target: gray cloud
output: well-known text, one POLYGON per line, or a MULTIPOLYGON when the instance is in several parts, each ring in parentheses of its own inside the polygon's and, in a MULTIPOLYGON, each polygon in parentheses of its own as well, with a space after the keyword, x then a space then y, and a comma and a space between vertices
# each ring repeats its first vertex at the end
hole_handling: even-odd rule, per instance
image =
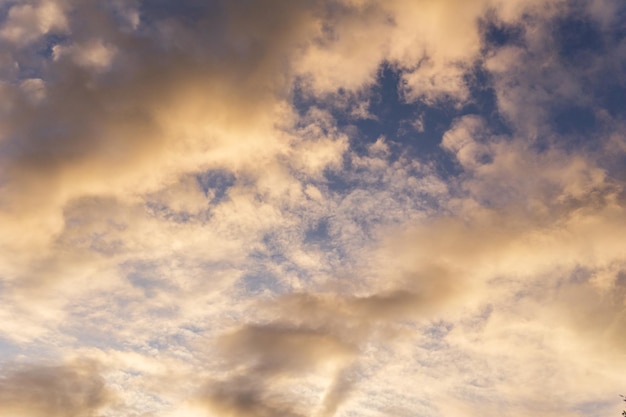
POLYGON ((314 411, 304 409, 300 399, 281 392, 282 380, 289 380, 291 384, 301 384, 307 375, 326 374, 331 380, 335 380, 328 396, 333 398, 325 408, 334 407, 340 403, 339 386, 343 371, 355 358, 359 348, 350 337, 345 337, 323 328, 318 328, 305 324, 296 325, 285 322, 262 325, 247 325, 220 338, 219 349, 227 367, 231 368, 230 375, 225 380, 211 381, 200 395, 201 401, 209 408, 221 413, 230 413, 234 416, 260 416, 281 415, 296 416, 313 415, 314 411))
POLYGON ((209 408, 222 413, 230 413, 234 416, 263 416, 278 412, 290 415, 295 412, 281 408, 290 403, 299 404, 298 400, 286 398, 276 404, 277 382, 284 378, 296 378, 311 374, 326 375, 327 385, 322 402, 301 415, 334 416, 341 405, 347 400, 358 385, 359 358, 367 343, 386 345, 402 333, 393 329, 394 322, 428 316, 429 307, 442 301, 442 296, 447 292, 435 287, 424 293, 414 293, 402 290, 360 297, 350 295, 297 293, 283 296, 260 308, 268 309, 281 320, 268 324, 254 324, 246 325, 220 338, 219 351, 231 375, 224 380, 209 382, 208 387, 200 396, 209 408))
POLYGON ((293 405, 289 401, 272 398, 265 392, 261 381, 252 381, 244 379, 245 380, 236 380, 223 384, 216 388, 209 389, 202 397, 201 402, 210 410, 221 415, 233 417, 270 417, 279 415, 290 417, 302 417, 309 414, 303 414, 293 409, 293 405))
POLYGON ((101 415, 99 411, 102 407, 109 405, 114 401, 114 396, 99 373, 96 364, 87 362, 76 362, 71 364, 56 366, 48 366, 20 365, 4 370, 0 379, 0 411, 7 415, 18 415, 28 417, 58 416, 71 417, 95 417, 101 415))

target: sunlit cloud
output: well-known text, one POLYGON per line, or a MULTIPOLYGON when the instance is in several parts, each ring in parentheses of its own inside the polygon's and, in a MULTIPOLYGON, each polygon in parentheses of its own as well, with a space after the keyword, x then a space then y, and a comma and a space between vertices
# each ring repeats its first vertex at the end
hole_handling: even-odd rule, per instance
POLYGON ((365 0, 147 1, 9 0, 0 3, 0 414, 21 416, 254 417, 431 416, 435 415, 588 416, 619 415, 624 370, 626 277, 624 66, 626 45, 621 1, 365 0))

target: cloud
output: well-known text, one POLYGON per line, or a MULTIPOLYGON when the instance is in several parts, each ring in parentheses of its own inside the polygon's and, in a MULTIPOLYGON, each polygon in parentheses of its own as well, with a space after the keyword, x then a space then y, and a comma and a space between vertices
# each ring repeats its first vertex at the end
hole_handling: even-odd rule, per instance
POLYGON ((451 129, 443 135, 442 147, 453 153, 457 161, 464 170, 462 186, 472 198, 487 206, 496 207, 508 207, 518 203, 517 210, 526 211, 528 216, 548 216, 555 213, 562 215, 576 207, 596 204, 607 204, 620 193, 621 184, 610 177, 595 155, 589 153, 566 149, 562 146, 555 146, 542 152, 537 152, 533 140, 529 141, 523 136, 513 137, 493 136, 480 118, 469 116, 457 121, 451 129), (532 171, 534 175, 524 175, 532 171))
POLYGON ((267 370, 272 372, 284 368, 297 369, 301 366, 305 369, 310 364, 321 358, 325 360, 330 357, 337 355, 344 355, 349 353, 351 349, 346 345, 328 335, 311 330, 274 327, 268 326, 262 327, 251 326, 242 329, 223 339, 224 350, 235 357, 239 361, 250 356, 254 363, 259 364, 255 367, 263 371, 267 370), (257 359, 256 355, 264 355, 257 359))
POLYGON ((212 2, 114 1, 67 1, 2 2, 0 76, 0 350, 5 358, 0 384, 0 413, 25 415, 248 416, 448 415, 592 415, 611 411, 613 391, 623 378, 624 254, 624 127, 621 102, 624 44, 619 1, 375 1, 371 0, 212 2), (83 358, 58 365, 39 365, 41 357, 83 358))
POLYGON ((100 415, 99 410, 113 402, 114 398, 112 392, 108 389, 95 364, 87 362, 83 363, 78 362, 70 364, 57 366, 18 366, 4 372, 0 381, 0 410, 7 415, 18 415, 27 417, 52 416, 88 417, 100 415))
MULTIPOLYGON (((326 293, 293 293, 262 303, 255 310, 272 320, 269 324, 248 324, 220 337, 218 344, 224 366, 229 367, 225 379, 209 382, 206 391, 200 394, 201 402, 216 413, 231 413, 235 416, 260 415, 279 412, 296 415, 310 415, 331 416, 349 399, 358 385, 356 373, 361 371, 364 352, 368 344, 388 344, 405 333, 397 324, 404 320, 418 320, 431 317, 437 308, 445 308, 445 300, 454 300, 454 292, 462 292, 461 288, 452 289, 452 278, 441 268, 424 266, 428 271, 421 270, 413 275, 406 272, 396 275, 396 271, 388 271, 387 284, 393 289, 368 295, 356 296, 334 292, 326 293), (312 374, 325 381, 321 386, 309 388, 318 391, 322 398, 319 404, 311 404, 317 411, 305 413, 289 404, 302 404, 303 399, 279 395, 283 390, 282 379, 306 384, 307 376, 312 374), (407 284, 414 290, 406 290, 407 284)), ((390 262, 397 264, 408 259, 400 257, 400 262, 390 262)), ((414 265, 399 265, 408 268, 414 265)))
POLYGON ((492 75, 500 112, 514 128, 532 140, 551 143, 557 140, 554 136, 566 133, 571 136, 597 134, 601 132, 588 130, 593 123, 599 123, 601 118, 594 120, 608 104, 602 96, 605 89, 602 85, 611 83, 606 76, 615 66, 615 60, 624 55, 624 44, 622 39, 609 36, 606 25, 610 25, 607 11, 614 10, 615 4, 610 1, 599 1, 577 6, 567 2, 559 2, 548 7, 547 13, 541 13, 542 8, 533 7, 538 18, 523 25, 522 42, 518 45, 505 45, 489 52, 485 57, 485 66, 492 75), (584 66, 577 65, 574 61, 584 59, 589 63, 584 66), (578 34, 576 39, 568 32, 575 27, 578 34))
POLYGON ((388 63, 401 71, 403 99, 409 102, 422 101, 431 104, 442 100, 465 101, 469 99, 469 89, 467 77, 475 63, 480 60, 483 43, 478 26, 479 20, 490 13, 508 22, 516 22, 526 15, 548 18, 558 10, 560 2, 553 3, 549 6, 539 2, 531 2, 475 0, 462 2, 454 0, 438 1, 425 0, 417 1, 394 0, 386 2, 368 1, 339 1, 332 14, 327 17, 325 29, 315 37, 311 46, 303 51, 296 61, 296 71, 304 77, 305 83, 314 93, 321 96, 338 91, 359 91, 375 83, 377 71, 382 63, 388 63))
POLYGON ((53 58, 56 60, 60 59, 64 56, 71 56, 74 62, 78 65, 82 67, 92 68, 96 70, 106 70, 111 64, 115 54, 114 48, 108 47, 100 41, 95 40, 86 44, 75 46, 76 45, 69 46, 55 45, 53 48, 53 58))
POLYGON ((283 8, 292 18, 257 24, 251 20, 251 11, 229 5, 225 11, 230 23, 221 30, 236 30, 237 37, 215 37, 207 33, 197 38, 208 26, 203 22, 185 28, 175 21, 157 21, 144 29, 153 33, 154 37, 125 33, 110 27, 105 12, 93 10, 88 2, 83 8, 76 5, 75 19, 68 23, 75 33, 73 45, 59 43, 53 47, 55 62, 49 63, 44 76, 47 100, 34 107, 20 98, 20 92, 14 89, 15 100, 6 119, 4 147, 12 150, 4 153, 3 218, 7 226, 27 222, 40 224, 40 239, 48 238, 62 227, 61 209, 69 200, 85 195, 125 194, 134 189, 140 192, 158 189, 174 175, 203 168, 208 164, 233 168, 240 166, 244 155, 272 155, 288 146, 274 135, 273 121, 285 84, 280 78, 281 60, 308 30, 307 11, 284 3, 276 3, 275 12, 283 8), (204 37, 216 44, 212 51, 222 50, 221 56, 213 56, 206 50, 197 49, 191 54, 183 53, 183 44, 200 46, 204 37), (93 21, 95 26, 105 25, 104 37, 93 38, 90 29, 80 26, 80 18, 93 21), (255 55, 246 51, 252 41, 266 47, 266 53, 255 55), (110 75, 105 79, 88 71, 109 68, 110 75), (70 61, 60 59, 66 55, 71 57, 70 61))
POLYGON ((220 350, 232 370, 226 380, 210 382, 200 395, 201 401, 208 409, 221 414, 229 414, 235 416, 257 416, 274 415, 279 412, 283 415, 310 415, 310 410, 306 411, 302 408, 301 401, 289 386, 295 383, 306 386, 307 382, 306 375, 312 373, 326 375, 330 378, 352 360, 356 352, 354 346, 331 332, 305 325, 293 325, 276 323, 267 325, 248 325, 221 337, 219 341, 220 350))
POLYGON ((16 4, 10 7, 6 20, 0 29, 0 37, 12 43, 22 46, 30 43, 51 32, 56 32, 63 33, 68 31, 68 23, 62 2, 42 0, 38 2, 28 2, 24 4, 16 4))

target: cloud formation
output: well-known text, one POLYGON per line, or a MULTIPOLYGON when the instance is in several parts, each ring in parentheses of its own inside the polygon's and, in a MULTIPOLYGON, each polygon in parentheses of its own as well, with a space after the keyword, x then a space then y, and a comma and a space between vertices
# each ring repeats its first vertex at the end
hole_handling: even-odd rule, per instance
POLYGON ((29 417, 48 416, 70 416, 83 417, 97 416, 100 408, 112 402, 114 398, 112 394, 105 386, 103 378, 99 375, 96 364, 86 362, 55 366, 18 366, 3 375, 0 381, 0 410, 7 415, 17 415, 29 417))
POLYGON ((0 414, 36 416, 264 417, 280 415, 298 417, 473 415, 617 415, 624 370, 625 207, 624 38, 624 6, 617 0, 558 1, 364 0, 145 1, 11 0, 0 3, 0 358, 0 414))

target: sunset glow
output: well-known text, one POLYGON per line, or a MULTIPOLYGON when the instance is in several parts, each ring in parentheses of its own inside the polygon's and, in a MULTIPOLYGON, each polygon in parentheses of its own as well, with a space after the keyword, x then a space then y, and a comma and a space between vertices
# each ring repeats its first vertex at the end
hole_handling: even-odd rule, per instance
POLYGON ((619 417, 626 383, 626 3, 617 0, 0 0, 0 417, 619 417))

